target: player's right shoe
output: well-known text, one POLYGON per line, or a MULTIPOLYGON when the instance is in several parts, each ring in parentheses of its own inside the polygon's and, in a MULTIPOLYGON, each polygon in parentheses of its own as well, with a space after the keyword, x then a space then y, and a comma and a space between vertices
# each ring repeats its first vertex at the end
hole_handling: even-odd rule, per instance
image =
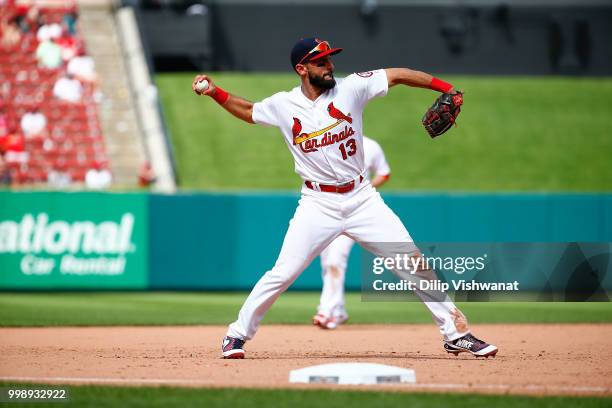
POLYGON ((477 338, 470 333, 452 341, 444 341, 444 348, 447 352, 455 355, 456 356, 462 352, 468 352, 477 357, 484 357, 488 358, 489 356, 494 357, 497 353, 499 349, 495 346, 487 343, 477 338))
POLYGON ((335 316, 335 319, 338 326, 348 321, 349 317, 347 313, 345 312, 335 316))
POLYGON ((317 313, 312 319, 312 324, 319 327, 323 329, 328 329, 332 330, 338 327, 338 323, 336 319, 333 317, 327 316, 321 313, 317 313))
POLYGON ((240 339, 235 338, 227 336, 223 339, 222 348, 222 354, 224 359, 243 359, 245 355, 245 352, 243 348, 245 341, 240 339))

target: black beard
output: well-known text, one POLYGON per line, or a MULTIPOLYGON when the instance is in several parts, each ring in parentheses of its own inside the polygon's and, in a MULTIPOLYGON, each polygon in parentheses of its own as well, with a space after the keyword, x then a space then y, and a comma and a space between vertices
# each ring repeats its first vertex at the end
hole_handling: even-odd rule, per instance
POLYGON ((312 85, 319 88, 327 90, 334 88, 336 84, 336 82, 333 76, 333 74, 331 74, 331 79, 325 79, 322 75, 321 77, 313 76, 313 75, 309 73, 309 80, 312 85))

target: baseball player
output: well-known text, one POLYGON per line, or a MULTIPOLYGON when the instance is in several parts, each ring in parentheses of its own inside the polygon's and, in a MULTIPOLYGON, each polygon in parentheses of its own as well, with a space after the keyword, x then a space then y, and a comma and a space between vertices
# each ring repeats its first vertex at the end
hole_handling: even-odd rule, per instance
MULTIPOLYGON (((322 271, 323 287, 317 313, 312 319, 313 324, 324 329, 333 329, 348 320, 348 314, 345 307, 344 296, 344 290, 345 274, 349 255, 354 243, 352 239, 344 235, 340 235, 320 254, 322 271)), ((377 188, 386 183, 390 176, 390 169, 381 146, 374 140, 364 136, 363 140, 366 176, 374 175, 371 181, 372 188, 377 188)))
MULTIPOLYGON (((332 48, 328 42, 313 37, 297 41, 291 52, 291 64, 301 83, 290 91, 277 93, 255 104, 217 86, 208 75, 196 75, 191 87, 196 94, 209 96, 231 114, 245 122, 278 127, 295 161, 295 170, 304 181, 299 204, 287 230, 279 256, 274 266, 261 277, 243 304, 236 321, 231 324, 222 343, 222 357, 227 358, 245 358, 244 343, 254 337, 265 314, 282 292, 286 290, 321 251, 340 235, 346 235, 377 256, 388 258, 398 253, 409 254, 416 260, 421 254, 401 221, 384 202, 379 194, 365 177, 362 113, 369 100, 386 95, 390 87, 401 85, 431 89, 447 94, 455 94, 453 86, 426 73, 403 68, 390 68, 350 75, 337 81, 334 77, 334 66, 330 57, 341 52, 341 48, 332 48), (380 243, 394 243, 401 249, 391 251, 380 243)), ((416 289, 415 293, 430 311, 443 337, 443 346, 448 353, 469 352, 476 356, 494 356, 498 349, 472 335, 465 317, 447 296, 443 299, 432 298, 429 293, 416 289)), ((421 277, 434 280, 436 274, 423 263, 409 274, 396 267, 392 271, 402 278, 421 277)))

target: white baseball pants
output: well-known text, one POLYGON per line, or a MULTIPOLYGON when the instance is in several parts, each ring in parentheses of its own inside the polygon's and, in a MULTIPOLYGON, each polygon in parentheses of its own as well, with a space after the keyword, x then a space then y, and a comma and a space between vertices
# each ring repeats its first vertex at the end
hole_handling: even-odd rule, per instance
POLYGON ((317 311, 319 313, 329 317, 344 318, 348 317, 345 307, 344 295, 345 281, 345 276, 349 255, 355 241, 345 235, 340 235, 326 248, 320 253, 321 261, 323 286, 317 311))
MULTIPOLYGON (((406 243, 406 248, 412 248, 412 239, 401 221, 385 203, 380 195, 366 179, 354 190, 345 194, 314 191, 303 187, 302 195, 295 213, 290 223, 278 258, 273 268, 265 273, 256 284, 240 310, 237 320, 230 325, 226 335, 248 341, 253 338, 265 314, 279 296, 289 287, 320 252, 341 234, 347 235, 368 250, 378 256, 392 256, 386 253, 380 253, 381 248, 370 243, 406 243)), ((426 301, 427 295, 416 291, 416 293, 429 309, 445 340, 452 341, 468 333, 467 322, 462 322, 457 329, 453 316, 457 317, 458 313, 456 307, 448 297, 443 301, 426 301)))

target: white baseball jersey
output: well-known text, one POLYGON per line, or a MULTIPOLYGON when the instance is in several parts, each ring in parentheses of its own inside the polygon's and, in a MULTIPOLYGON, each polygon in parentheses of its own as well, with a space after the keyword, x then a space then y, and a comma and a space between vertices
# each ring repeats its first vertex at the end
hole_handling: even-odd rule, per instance
POLYGON ((368 101, 375 97, 387 95, 388 87, 388 80, 384 69, 369 72, 354 74, 338 80, 335 87, 325 92, 313 101, 307 98, 298 86, 288 92, 280 92, 254 104, 252 118, 255 123, 279 127, 294 158, 296 173, 304 179, 325 184, 341 184, 355 179, 365 174, 365 168, 362 126, 362 113, 368 101))
POLYGON ((365 166, 367 170, 367 176, 368 178, 373 175, 385 176, 390 174, 390 167, 386 160, 384 153, 380 145, 374 140, 364 136, 363 139, 365 162, 365 166))

